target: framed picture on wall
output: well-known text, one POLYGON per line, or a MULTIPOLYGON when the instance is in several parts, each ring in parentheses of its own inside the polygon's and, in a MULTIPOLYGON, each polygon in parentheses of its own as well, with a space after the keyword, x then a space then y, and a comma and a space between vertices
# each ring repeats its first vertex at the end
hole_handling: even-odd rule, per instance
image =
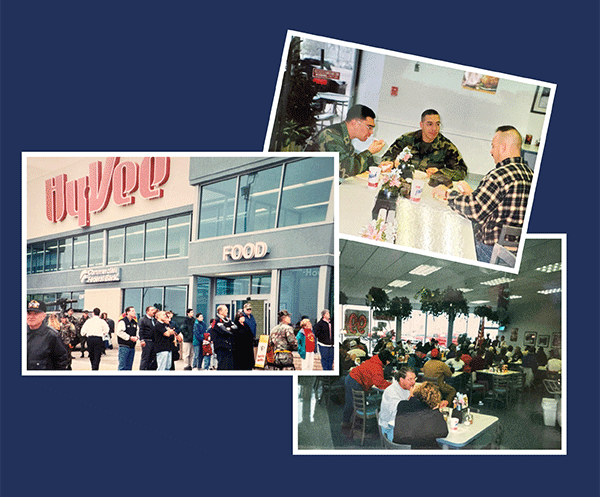
POLYGON ((535 332, 526 332, 524 336, 524 345, 527 346, 535 346, 537 333, 535 332))
POLYGON ((537 346, 540 347, 548 347, 549 343, 549 335, 540 335, 537 340, 537 346))
POLYGON ((561 334, 559 333, 554 333, 552 336, 552 347, 555 348, 561 348, 561 334))
POLYGON ((531 111, 532 113, 545 114, 550 96, 550 88, 548 88, 537 86, 536 91, 532 105, 531 111))
POLYGON ((519 333, 518 332, 519 329, 518 328, 514 328, 511 330, 510 337, 510 341, 513 342, 517 342, 519 333))

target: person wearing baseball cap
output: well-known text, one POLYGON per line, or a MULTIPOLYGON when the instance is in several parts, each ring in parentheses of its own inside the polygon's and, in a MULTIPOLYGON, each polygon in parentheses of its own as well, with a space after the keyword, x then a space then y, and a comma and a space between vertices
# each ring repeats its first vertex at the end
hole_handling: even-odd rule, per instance
POLYGON ((68 353, 58 332, 47 325, 45 321, 46 315, 46 304, 42 301, 33 300, 29 301, 26 307, 27 337, 27 370, 66 370, 69 363, 69 358, 68 353))
POLYGON ((431 359, 424 364, 422 370, 425 377, 437 378, 437 386, 438 386, 443 398, 449 402, 452 402, 456 393, 456 390, 445 382, 445 378, 452 378, 452 372, 449 366, 441 360, 439 348, 433 348, 430 353, 431 359))

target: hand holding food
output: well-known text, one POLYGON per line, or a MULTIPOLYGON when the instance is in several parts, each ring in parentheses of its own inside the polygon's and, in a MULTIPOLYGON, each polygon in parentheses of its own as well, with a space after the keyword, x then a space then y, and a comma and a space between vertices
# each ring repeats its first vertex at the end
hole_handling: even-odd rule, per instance
POLYGON ((372 154, 376 154, 377 153, 383 148, 385 144, 384 140, 375 140, 369 145, 368 149, 372 154))

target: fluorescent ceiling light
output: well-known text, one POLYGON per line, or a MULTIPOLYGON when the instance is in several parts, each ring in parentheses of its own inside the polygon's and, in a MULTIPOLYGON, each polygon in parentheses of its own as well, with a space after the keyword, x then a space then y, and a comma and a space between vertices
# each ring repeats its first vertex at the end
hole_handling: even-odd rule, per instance
POLYGON ((411 283, 410 281, 400 280, 397 279, 389 283, 388 286, 400 288, 405 286, 411 283))
POLYGON ((482 285, 494 286, 514 281, 516 280, 505 277, 500 277, 502 278, 498 278, 485 282, 481 282, 482 285))
POLYGON ((467 293, 473 291, 473 289, 465 288, 458 288, 458 290, 464 293, 467 293))
POLYGON ((550 273, 554 272, 561 271, 562 267, 562 263, 558 261, 558 263, 551 264, 536 268, 536 271, 544 272, 546 273, 550 273))
POLYGON ((426 276, 440 269, 441 269, 441 267, 426 265, 421 265, 409 272, 409 274, 419 275, 422 276, 426 276))
POLYGON ((488 300, 481 300, 477 301, 473 301, 469 303, 471 304, 482 304, 487 303, 490 301, 488 300))
POLYGON ((520 295, 511 295, 510 294, 509 299, 519 299, 523 297, 520 295))
POLYGON ((558 293, 562 291, 561 288, 555 288, 551 289, 543 290, 537 292, 537 293, 546 295, 549 294, 553 294, 558 293))

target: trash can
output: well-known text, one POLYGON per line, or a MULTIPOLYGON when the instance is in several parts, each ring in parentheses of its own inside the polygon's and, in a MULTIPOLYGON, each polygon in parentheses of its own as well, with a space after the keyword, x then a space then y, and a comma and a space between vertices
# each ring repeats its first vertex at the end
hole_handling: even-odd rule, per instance
POLYGON ((542 404, 544 420, 544 424, 547 426, 555 426, 556 422, 557 400, 552 398, 542 398, 542 404))

